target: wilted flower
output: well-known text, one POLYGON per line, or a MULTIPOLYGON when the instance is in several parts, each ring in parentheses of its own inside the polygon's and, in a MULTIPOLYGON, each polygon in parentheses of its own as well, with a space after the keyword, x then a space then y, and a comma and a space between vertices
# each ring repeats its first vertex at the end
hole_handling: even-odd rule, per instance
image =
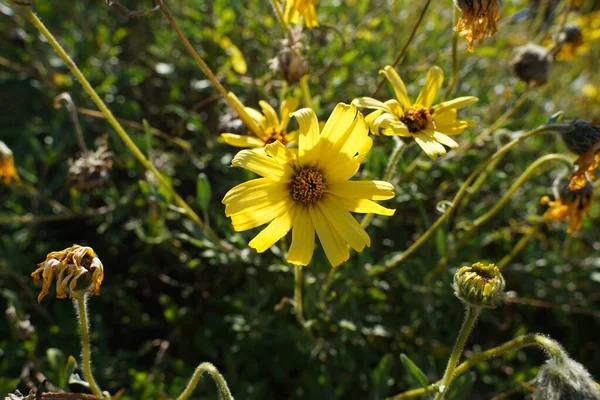
POLYGON ((468 50, 473 51, 475 39, 482 43, 485 36, 491 36, 497 31, 496 22, 500 19, 499 12, 499 0, 454 0, 454 5, 462 11, 462 16, 458 21, 455 30, 459 35, 467 40, 468 44, 468 50))
POLYGON ((567 184, 563 187, 557 199, 552 202, 548 196, 542 197, 541 204, 548 205, 548 209, 544 214, 545 221, 569 221, 568 233, 580 230, 584 214, 588 212, 593 200, 593 185, 588 181, 583 188, 575 190, 569 190, 567 184))
POLYGON ((372 200, 385 200, 394 197, 394 188, 390 183, 381 181, 353 181, 349 179, 356 174, 362 161, 372 146, 367 125, 355 106, 338 104, 321 131, 316 116, 312 110, 305 108, 294 112, 299 124, 299 149, 289 149, 280 142, 275 142, 259 150, 242 150, 233 159, 232 166, 241 167, 261 175, 261 178, 248 181, 233 188, 224 197, 225 211, 236 231, 245 231, 269 223, 248 245, 260 252, 264 252, 292 230, 292 239, 286 261, 296 265, 307 265, 312 258, 316 233, 327 258, 332 266, 336 266, 349 259, 349 247, 359 252, 371 243, 368 235, 351 213, 372 213, 391 216, 395 210, 382 207, 372 200))
POLYGON ((57 298, 66 298, 67 294, 76 299, 80 299, 87 294, 99 294, 100 287, 104 276, 103 265, 92 248, 74 245, 61 251, 48 253, 46 260, 38 265, 38 269, 31 274, 36 285, 42 280, 42 289, 38 297, 38 303, 48 294, 50 286, 56 274, 57 298))
POLYGON ((12 180, 21 181, 15 167, 13 153, 4 142, 0 141, 0 179, 2 179, 5 184, 9 184, 12 180))
POLYGON ((316 9, 317 0, 286 0, 285 6, 284 19, 285 23, 299 23, 301 15, 304 19, 304 23, 307 28, 313 28, 319 25, 317 20, 316 9))
POLYGON ((476 263, 469 267, 462 267, 455 273, 453 283, 454 294, 464 303, 471 306, 478 307, 494 308, 504 298, 505 281, 498 268, 493 264, 485 265, 481 263, 476 263))
POLYGON ((69 160, 69 167, 67 180, 67 184, 72 187, 82 190, 89 190, 103 186, 109 177, 109 170, 112 166, 112 159, 113 153, 108 150, 108 146, 106 138, 101 145, 94 151, 84 151, 81 156, 75 160, 69 160))
POLYGON ((514 52, 514 56, 511 62, 511 67, 515 75, 521 80, 532 85, 541 85, 547 82, 552 59, 552 57, 544 47, 531 43, 517 47, 514 52))
POLYGON ((302 77, 308 73, 309 69, 308 61, 303 57, 301 53, 303 46, 301 31, 297 31, 293 33, 293 37, 281 40, 281 47, 276 57, 270 60, 270 67, 275 71, 280 73, 289 85, 299 82, 302 77))
POLYGON ((535 379, 534 385, 535 389, 535 398, 539 400, 596 400, 600 399, 600 392, 593 378, 583 365, 566 356, 559 359, 551 358, 541 367, 535 379))
POLYGON ((574 164, 578 166, 577 171, 570 176, 569 190, 576 190, 584 188, 587 184, 588 178, 594 181, 594 171, 600 164, 600 125, 584 120, 573 120, 559 131, 565 144, 570 150, 579 155, 574 164))
POLYGON ((373 134, 396 135, 404 137, 412 137, 431 159, 435 160, 438 156, 447 154, 444 145, 454 149, 460 146, 449 136, 460 134, 468 127, 472 125, 471 121, 457 119, 457 110, 479 101, 476 97, 470 96, 461 97, 432 106, 436 96, 443 82, 444 77, 441 69, 435 66, 430 69, 427 75, 425 84, 414 103, 409 99, 406 88, 401 78, 391 66, 387 66, 379 72, 384 74, 387 79, 392 85, 397 98, 382 102, 369 97, 356 98, 352 103, 357 106, 377 110, 365 117, 373 134))
POLYGON ((265 101, 259 101, 262 111, 262 113, 252 108, 244 106, 234 93, 228 94, 236 111, 246 126, 251 131, 246 135, 241 135, 233 133, 223 133, 221 136, 225 142, 233 146, 251 148, 259 148, 271 143, 278 141, 284 144, 295 144, 297 140, 298 132, 294 131, 288 133, 287 129, 290 121, 290 114, 298 109, 299 101, 297 98, 289 98, 283 101, 280 107, 280 118, 269 103, 265 101))

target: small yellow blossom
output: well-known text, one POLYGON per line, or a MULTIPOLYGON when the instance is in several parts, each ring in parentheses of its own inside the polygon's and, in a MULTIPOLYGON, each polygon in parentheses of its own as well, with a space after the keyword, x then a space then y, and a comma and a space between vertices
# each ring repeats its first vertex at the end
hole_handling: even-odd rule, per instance
POLYGON ((442 70, 435 66, 430 69, 427 75, 425 84, 414 103, 410 100, 405 86, 401 78, 391 66, 386 66, 380 73, 384 74, 387 79, 392 85, 397 98, 382 102, 369 97, 356 98, 352 103, 357 106, 377 110, 366 117, 372 133, 378 135, 380 131, 385 135, 398 135, 404 137, 412 137, 431 159, 435 160, 438 156, 447 154, 444 145, 456 150, 459 146, 449 135, 456 135, 461 133, 468 127, 473 125, 471 121, 457 119, 457 110, 477 102, 478 98, 471 96, 461 97, 432 106, 432 105, 444 79, 442 70))
POLYGON ((228 94, 236 111, 249 131, 248 135, 241 135, 230 133, 225 133, 221 134, 221 138, 227 143, 235 147, 252 148, 259 148, 279 140, 282 144, 295 144, 297 140, 298 131, 288 132, 287 130, 290 120, 290 114, 298 109, 299 103, 299 99, 295 98, 289 98, 283 101, 280 108, 280 118, 271 105, 265 101, 259 101, 263 113, 252 108, 244 106, 234 93, 228 94))
POLYGON ((73 298, 80 299, 82 295, 89 294, 99 294, 100 287, 104 276, 103 265, 92 248, 74 245, 61 251, 52 252, 47 255, 45 261, 39 264, 37 269, 31 275, 36 285, 42 280, 42 289, 38 297, 38 303, 48 294, 50 286, 56 274, 57 291, 56 289, 57 298, 66 298, 68 293, 73 298))
POLYGON ((317 0, 286 0, 285 6, 284 19, 285 23, 299 23, 301 15, 304 19, 304 23, 307 28, 313 28, 319 26, 317 19, 316 8, 317 0))
POLYGON ((580 189, 576 190, 571 190, 567 187, 564 188, 556 200, 552 201, 548 196, 544 196, 541 200, 541 205, 548 205, 548 209, 544 214, 545 220, 549 222, 553 220, 560 221, 568 221, 569 225, 568 230, 569 233, 580 230, 584 214, 587 214, 592 203, 593 197, 593 186, 588 180, 585 185, 580 189))
POLYGON ((19 176, 16 170, 14 163, 14 159, 12 151, 8 148, 4 142, 0 141, 0 179, 4 181, 5 184, 9 184, 13 180, 19 182, 20 180, 19 176))
POLYGON ((499 12, 499 0, 455 0, 455 5, 459 8, 462 13, 461 17, 458 21, 455 30, 459 35, 467 40, 468 44, 468 50, 473 51, 474 47, 474 43, 477 39, 481 43, 486 36, 491 36, 497 31, 496 22, 500 19, 499 12))
POLYGON ((348 180, 357 173, 361 162, 372 146, 372 140, 368 135, 368 127, 361 113, 352 105, 338 104, 321 131, 315 112, 310 109, 304 108, 293 113, 299 124, 299 141, 297 149, 289 149, 280 142, 275 142, 259 150, 242 150, 233 159, 232 166, 241 167, 256 173, 262 177, 236 186, 227 193, 223 199, 226 215, 232 219, 233 228, 237 231, 244 231, 269 223, 248 245, 260 252, 265 252, 292 229, 292 240, 286 260, 294 265, 308 265, 313 255, 316 232, 326 256, 333 267, 337 266, 349 258, 349 246, 359 252, 371 243, 368 235, 351 213, 372 213, 391 216, 395 210, 382 207, 372 200, 385 200, 394 197, 394 188, 390 183, 381 181, 354 181, 348 180))

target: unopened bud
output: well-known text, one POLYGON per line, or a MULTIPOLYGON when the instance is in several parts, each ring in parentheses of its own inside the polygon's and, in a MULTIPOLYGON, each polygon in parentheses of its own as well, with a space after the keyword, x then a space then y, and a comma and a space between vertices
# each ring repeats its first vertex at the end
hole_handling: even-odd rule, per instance
POLYGON ((481 263, 476 263, 469 267, 463 267, 458 270, 454 276, 453 287, 456 296, 467 305, 478 307, 495 308, 498 303, 504 298, 505 280, 497 267, 493 264, 485 265, 481 263))
POLYGON ((535 389, 535 398, 539 400, 596 400, 600 399, 600 392, 592 377, 583 365, 566 356, 559 359, 550 359, 541 367, 535 379, 534 385, 535 389))
POLYGON ((600 141, 600 125, 593 124, 592 122, 584 120, 574 120, 566 124, 564 128, 560 130, 560 134, 566 146, 573 152, 579 155, 586 153, 594 144, 600 141))
POLYGON ((547 82, 552 59, 552 57, 545 48, 531 43, 515 48, 514 56, 511 62, 511 67, 515 75, 521 80, 529 84, 536 85, 541 85, 547 82))

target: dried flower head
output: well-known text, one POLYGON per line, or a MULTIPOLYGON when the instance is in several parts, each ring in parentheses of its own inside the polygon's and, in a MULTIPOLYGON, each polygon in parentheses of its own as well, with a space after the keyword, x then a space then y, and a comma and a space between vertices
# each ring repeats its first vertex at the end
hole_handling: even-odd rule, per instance
POLYGON ((594 171, 600 164, 600 125, 593 121, 575 120, 566 125, 560 132, 562 138, 566 146, 572 151, 580 156, 573 162, 578 168, 570 177, 569 190, 578 190, 583 188, 587 185, 588 179, 594 180, 594 171))
POLYGON ((15 167, 13 153, 4 142, 0 141, 0 179, 4 181, 5 184, 9 184, 12 180, 21 181, 15 167))
POLYGON ((299 30, 294 30, 292 38, 288 38, 281 40, 281 47, 277 56, 269 61, 271 69, 281 74, 288 84, 293 84, 298 82, 303 76, 307 74, 309 70, 309 66, 307 61, 301 53, 304 48, 301 31, 299 30))
POLYGON ((552 59, 552 57, 544 47, 531 43, 515 48, 514 56, 511 62, 511 67, 515 75, 521 80, 532 85, 541 85, 547 82, 552 59))
POLYGON ((31 274, 36 285, 42 280, 42 289, 38 297, 38 303, 48 294, 50 286, 56 274, 57 294, 57 298, 66 298, 67 294, 72 298, 80 299, 87 294, 99 294, 99 290, 104 276, 103 265, 92 248, 74 245, 61 251, 48 253, 44 262, 38 264, 38 269, 31 274))
POLYGON ((542 197, 541 204, 548 205, 548 209, 544 214, 544 219, 548 222, 553 220, 558 221, 569 221, 568 233, 580 230, 584 214, 588 212, 593 200, 593 186, 589 180, 583 188, 576 190, 569 190, 568 185, 564 185, 557 199, 552 202, 548 196, 542 197))
POLYGON ((583 365, 566 356, 559 359, 551 358, 541 367, 535 379, 534 385, 535 389, 535 398, 541 400, 596 400, 600 399, 600 391, 596 385, 592 377, 583 365))
POLYGON ((67 184, 72 187, 82 190, 89 190, 103 186, 109 178, 109 171, 112 166, 112 159, 113 153, 108 150, 108 145, 105 137, 103 143, 94 151, 86 151, 76 160, 69 160, 69 166, 67 184))
POLYGON ((498 0, 454 0, 455 6, 460 9, 462 15, 456 25, 455 30, 459 35, 467 40, 468 44, 468 50, 473 52, 475 39, 481 43, 486 36, 492 36, 497 30, 496 23, 499 19, 499 9, 500 5, 498 0))
POLYGON ((469 267, 462 267, 455 273, 453 284, 454 293, 464 304, 477 307, 495 308, 504 296, 505 280, 497 267, 493 264, 485 265, 481 263, 476 263, 469 267))

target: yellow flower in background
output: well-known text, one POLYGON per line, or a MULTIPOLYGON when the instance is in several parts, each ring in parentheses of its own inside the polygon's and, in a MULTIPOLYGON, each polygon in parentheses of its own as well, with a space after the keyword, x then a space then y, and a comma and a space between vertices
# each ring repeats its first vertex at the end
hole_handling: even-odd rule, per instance
POLYGON ((467 40, 468 44, 468 50, 473 52, 475 39, 482 43, 485 36, 491 36, 497 31, 496 22, 500 19, 499 12, 500 5, 498 0, 454 0, 455 6, 459 8, 462 14, 456 25, 455 30, 459 35, 467 40))
POLYGON ((435 160, 438 156, 447 154, 444 145, 454 149, 460 146, 448 135, 456 135, 461 133, 468 127, 473 125, 471 121, 457 119, 457 110, 477 102, 478 98, 471 96, 461 97, 432 106, 435 98, 444 80, 442 69, 435 66, 430 69, 427 75, 425 84, 414 103, 410 100, 405 86, 401 78, 391 66, 386 66, 380 73, 384 74, 387 79, 392 85, 397 98, 384 102, 368 97, 357 98, 351 103, 357 106, 377 110, 365 117, 373 134, 396 135, 404 137, 412 137, 431 159, 435 160))
POLYGON ((299 103, 299 99, 295 98, 289 98, 283 101, 280 108, 280 112, 281 120, 271 105, 265 101, 259 101, 263 113, 252 108, 244 106, 234 93, 228 94, 236 111, 249 131, 249 135, 241 135, 230 133, 223 133, 221 136, 225 142, 233 146, 249 148, 259 148, 279 140, 282 144, 295 144, 297 140, 297 131, 288 133, 287 130, 290 120, 290 114, 298 109, 299 103))
POLYGON ((286 0, 285 6, 284 19, 285 23, 299 23, 301 15, 304 19, 304 23, 307 28, 313 28, 319 25, 317 20, 316 9, 317 0, 286 0))
POLYGON ((31 275, 36 285, 42 280, 42 289, 38 297, 39 303, 47 294, 56 274, 56 283, 57 287, 56 292, 57 298, 66 298, 68 293, 71 297, 78 299, 87 294, 99 294, 100 287, 104 276, 103 265, 92 248, 74 245, 61 251, 52 252, 47 255, 45 261, 39 264, 37 269, 31 275))
POLYGON ((239 232, 252 229, 270 222, 248 245, 260 252, 265 252, 292 229, 292 240, 286 260, 294 265, 308 265, 314 252, 315 231, 330 263, 334 267, 349 259, 349 246, 359 252, 370 245, 370 238, 351 213, 373 213, 383 215, 393 215, 395 210, 382 207, 372 200, 385 200, 394 197, 394 188, 390 183, 381 181, 354 181, 348 180, 357 173, 361 162, 372 146, 372 140, 368 135, 368 127, 362 115, 355 106, 339 103, 321 131, 314 111, 306 108, 297 111, 293 114, 299 122, 299 149, 289 149, 279 142, 272 143, 260 150, 242 150, 233 159, 232 166, 241 167, 256 173, 262 177, 236 186, 227 193, 223 199, 226 215, 231 218, 234 229, 239 232))
POLYGON ((4 142, 0 141, 0 177, 4 182, 5 184, 9 184, 13 179, 19 183, 20 179, 15 167, 13 153, 4 142))
MULTIPOLYGON (((569 60, 579 55, 583 55, 589 52, 591 43, 600 39, 600 11, 595 11, 589 14, 580 16, 575 19, 572 24, 567 25, 560 34, 558 40, 560 45, 560 49, 556 56, 557 60, 569 60)), ((549 44, 553 41, 549 40, 547 44, 549 44)))
POLYGON ((582 189, 575 190, 571 190, 567 187, 563 188, 560 194, 556 200, 552 201, 548 196, 544 196, 541 200, 541 205, 548 205, 548 209, 544 214, 544 219, 549 222, 553 220, 560 221, 568 221, 569 225, 567 232, 571 232, 580 230, 582 225, 583 215, 587 214, 592 203, 593 197, 593 186, 588 180, 582 189))

